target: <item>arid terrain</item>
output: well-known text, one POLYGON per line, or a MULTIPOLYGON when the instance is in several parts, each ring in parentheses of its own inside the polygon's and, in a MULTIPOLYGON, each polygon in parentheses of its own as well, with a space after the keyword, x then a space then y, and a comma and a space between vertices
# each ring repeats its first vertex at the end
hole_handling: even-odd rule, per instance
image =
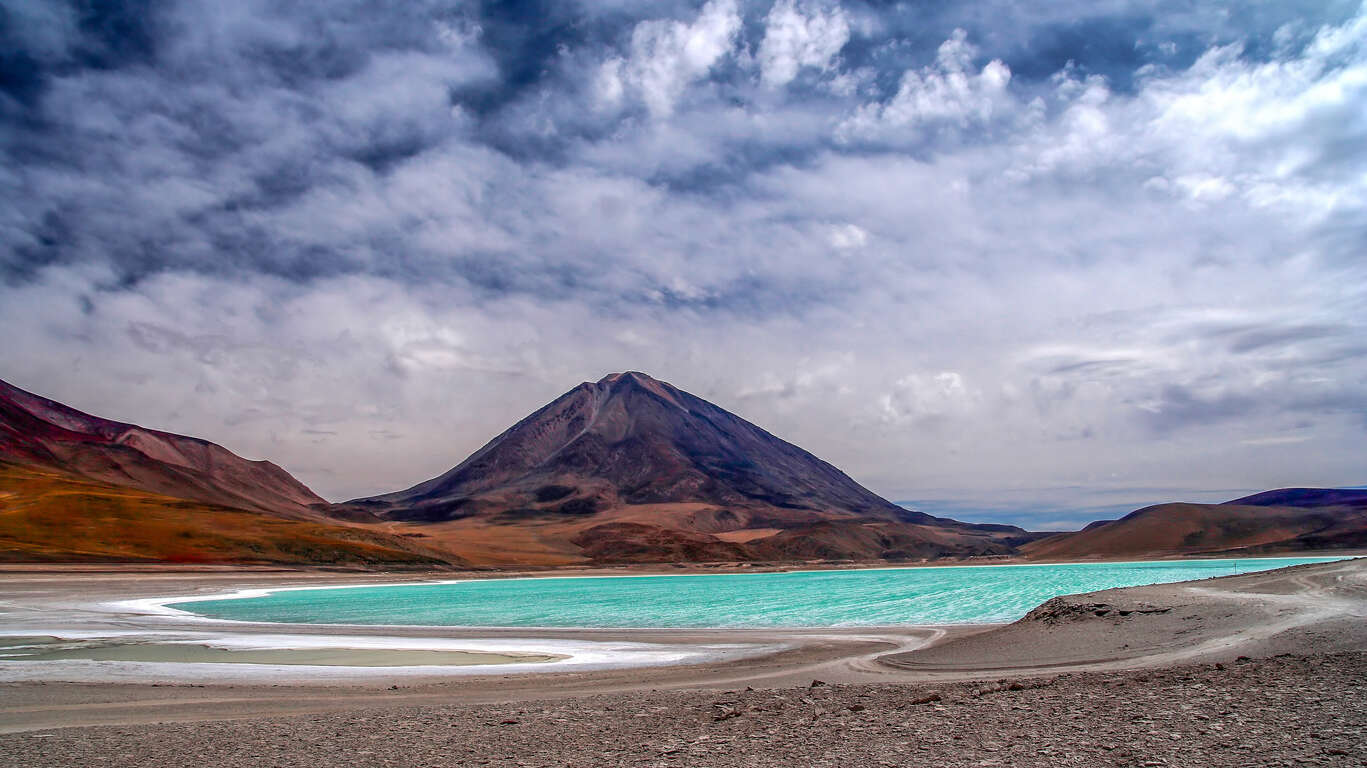
POLYGON ((819 459, 735 416, 643 374, 619 374, 576 388, 507 431, 446 474, 403 492, 329 505, 273 464, 245 460, 212 443, 97 418, 7 386, 0 395, 0 574, 1 643, 6 653, 61 646, 47 662, 0 659, 0 766, 313 766, 321 762, 411 766, 690 765, 1367 765, 1363 687, 1367 661, 1367 559, 1329 563, 1188 583, 1055 597, 1011 625, 679 630, 380 627, 212 622, 162 609, 154 598, 306 585, 386 583, 541 572, 586 574, 740 570, 940 561, 1080 560, 1311 551, 1351 554, 1367 541, 1367 492, 1288 488, 1218 505, 1162 504, 1073 533, 1048 535, 937 518, 890 504, 819 459), (230 654, 255 663, 194 663, 230 654))
MULTIPOLYGON (((1367 561, 1356 560, 1187 583, 1057 598, 1011 626, 945 634, 914 628, 861 629, 857 632, 792 632, 787 649, 770 655, 697 665, 542 675, 362 678, 311 682, 281 674, 268 684, 259 681, 11 682, 0 689, 0 766, 180 766, 187 760, 223 766, 304 766, 326 761, 365 765, 436 766, 682 765, 697 766, 802 765, 1362 765, 1367 759, 1367 561)), ((35 573, 6 579, 4 601, 13 609, 34 613, 76 598, 82 577, 35 573)), ((162 574, 126 574, 97 589, 101 599, 132 589, 222 588, 230 574, 162 574)), ((718 633, 675 632, 676 642, 716 642, 718 633)), ((723 633, 732 640, 777 639, 782 631, 723 633)), ((266 584, 289 576, 261 572, 246 581, 266 584)), ((668 632, 642 632, 635 639, 660 642, 668 632)), ((92 624, 111 619, 86 613, 92 624)))
POLYGON ((1360 766, 1367 762, 1366 653, 1280 657, 1124 673, 1077 673, 999 682, 928 685, 833 685, 807 689, 642 692, 492 705, 394 706, 335 713, 230 721, 62 729, 0 736, 0 765, 26 768, 104 765, 146 768, 180 768, 188 763, 239 768, 338 765, 375 766, 505 766, 521 768, 576 766, 879 766, 929 765, 968 768, 987 766, 1360 766))
POLYGON ((163 562, 167 563, 262 562, 389 567, 431 567, 445 564, 451 559, 419 551, 407 540, 382 531, 340 526, 322 520, 294 519, 170 496, 76 477, 54 470, 0 462, 0 561, 43 562, 163 562))
POLYGON ((161 495, 289 517, 317 519, 326 502, 284 470, 268 461, 248 461, 207 440, 168 433, 90 415, 0 381, 0 463, 11 463, 55 470, 93 482, 137 489, 161 495))
POLYGON ((1047 537, 1022 545, 1021 551, 1031 559, 1076 560, 1174 556, 1178 555, 1233 556, 1275 552, 1329 551, 1367 546, 1367 490, 1290 488, 1265 492, 1219 504, 1170 503, 1146 507, 1115 521, 1099 521, 1078 532, 1047 537))
POLYGON ((0 0, 0 768, 1367 768, 1367 0, 398 0, 0 0))
POLYGON ((1367 490, 1282 489, 1222 504, 1161 504, 1072 533, 1047 534, 1005 525, 965 523, 904 508, 879 497, 827 462, 715 405, 640 372, 628 372, 581 384, 514 425, 448 472, 402 491, 330 505, 274 463, 244 459, 213 443, 93 416, 0 382, 0 558, 7 561, 260 563, 323 564, 371 567, 518 569, 623 564, 690 564, 821 565, 1017 559, 1045 561, 1343 551, 1367 547, 1367 490))

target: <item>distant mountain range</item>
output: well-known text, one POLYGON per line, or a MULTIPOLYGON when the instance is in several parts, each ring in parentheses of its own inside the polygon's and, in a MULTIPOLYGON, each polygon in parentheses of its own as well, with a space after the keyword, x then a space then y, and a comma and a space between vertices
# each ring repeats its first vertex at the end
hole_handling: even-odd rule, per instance
POLYGON ((406 490, 330 505, 274 463, 245 460, 214 443, 95 417, 0 382, 0 559, 327 563, 382 566, 522 567, 617 563, 905 561, 974 558, 1083 559, 1367 548, 1367 490, 1282 489, 1219 504, 1162 504, 1067 534, 1032 533, 1013 526, 962 523, 905 509, 873 494, 829 463, 702 399, 641 373, 628 372, 581 384, 522 420, 449 471, 406 490))
POLYGON ((1260 493, 1219 504, 1171 503, 1150 506, 1113 521, 1099 521, 1078 532, 1054 535, 1025 545, 1022 552, 1031 558, 1069 560, 1095 558, 1195 555, 1218 556, 1324 550, 1367 549, 1367 490, 1300 488, 1287 488, 1260 493))

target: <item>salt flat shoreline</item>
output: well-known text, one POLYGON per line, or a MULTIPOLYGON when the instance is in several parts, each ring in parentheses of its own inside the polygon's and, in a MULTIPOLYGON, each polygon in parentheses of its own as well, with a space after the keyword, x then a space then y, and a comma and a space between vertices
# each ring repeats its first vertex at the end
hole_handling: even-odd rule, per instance
MULTIPOLYGON (((770 654, 704 664, 525 675, 255 682, 65 683, 20 682, 0 685, 0 764, 38 768, 102 765, 154 768, 200 764, 234 768, 328 764, 418 766, 555 766, 686 765, 692 768, 816 765, 1061 766, 1367 764, 1367 560, 1308 565, 1179 584, 1121 589, 1056 598, 1019 623, 993 628, 862 628, 858 631, 556 631, 558 638, 616 637, 649 642, 780 641, 787 646, 770 654)), ((356 574, 198 573, 9 575, 0 580, 0 603, 7 619, 17 610, 107 602, 123 596, 222 591, 225 586, 356 580, 356 574)), ((376 628, 322 627, 334 637, 376 628)), ((108 621, 99 612, 72 621, 108 621)), ((500 640, 512 635, 500 630, 481 633, 500 640)))
MULTIPOLYGON (((383 707, 508 702, 673 689, 783 688, 809 685, 814 678, 833 684, 923 684, 1079 670, 1116 671, 1274 653, 1315 653, 1360 650, 1367 644, 1367 559, 1303 566, 1188 583, 1123 589, 1057 599, 1053 614, 1003 627, 864 627, 845 629, 768 629, 684 630, 366 627, 232 623, 232 634, 247 638, 298 633, 336 644, 377 636, 418 646, 425 642, 506 644, 521 640, 552 648, 559 644, 651 646, 694 656, 633 667, 610 664, 525 674, 489 673, 453 675, 419 668, 410 671, 272 667, 267 679, 223 669, 231 665, 209 665, 208 675, 182 675, 169 671, 102 679, 85 673, 66 680, 15 680, 4 684, 0 732, 20 732, 71 726, 253 718, 383 707), (1108 605, 1108 616, 1096 616, 1097 605, 1108 605)), ((27 567, 0 572, 0 596, 6 629, 100 632, 222 633, 222 624, 172 613, 120 614, 107 606, 152 595, 195 595, 277 587, 449 580, 452 574, 366 574, 268 569, 86 569, 81 572, 27 567)))

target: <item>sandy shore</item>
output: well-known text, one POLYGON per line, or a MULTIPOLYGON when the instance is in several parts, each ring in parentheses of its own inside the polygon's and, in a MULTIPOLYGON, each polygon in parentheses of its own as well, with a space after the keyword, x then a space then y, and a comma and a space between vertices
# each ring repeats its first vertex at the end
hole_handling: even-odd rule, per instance
POLYGON ((963 681, 1099 672, 1217 662, 1287 653, 1302 655, 1367 651, 1367 560, 1305 566, 1183 584, 1115 590, 1052 600, 1026 620, 1004 627, 900 627, 841 630, 546 630, 335 627, 234 623, 228 625, 150 610, 144 614, 112 605, 144 597, 219 593, 245 588, 414 580, 414 575, 368 575, 252 569, 85 569, 78 573, 16 568, 0 575, 0 636, 111 636, 205 645, 230 636, 247 647, 278 647, 280 636, 311 638, 317 646, 358 649, 377 638, 390 646, 475 652, 561 653, 579 657, 579 666, 529 661, 533 675, 487 668, 276 666, 67 661, 58 664, 0 663, 0 732, 55 738, 82 726, 165 728, 154 724, 239 720, 278 724, 304 717, 345 717, 347 712, 398 713, 457 706, 470 717, 519 702, 676 696, 710 703, 718 691, 806 689, 814 678, 834 686, 884 686, 904 690, 963 681))

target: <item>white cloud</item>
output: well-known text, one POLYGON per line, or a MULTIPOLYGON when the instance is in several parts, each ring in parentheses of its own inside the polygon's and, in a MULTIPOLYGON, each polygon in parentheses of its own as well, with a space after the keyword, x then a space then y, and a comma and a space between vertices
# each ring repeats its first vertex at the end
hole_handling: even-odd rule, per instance
POLYGON ((620 105, 626 92, 626 86, 624 82, 624 71, 626 64, 622 58, 611 58, 601 64, 594 81, 594 93, 598 107, 616 107, 620 105))
MULTIPOLYGON (((312 38, 238 3, 213 8, 233 21, 161 53, 197 75, 189 85, 156 66, 52 76, 43 100, 48 124, 77 136, 41 163, 0 163, 0 261, 13 269, 0 284, 0 326, 9 329, 2 377, 91 411, 218 440, 246 455, 275 459, 332 499, 391 490, 445 471, 490 437, 578 381, 633 367, 675 382, 824 457, 886 496, 916 499, 918 489, 1014 488, 1013 505, 1042 488, 1243 488, 1359 482, 1367 358, 1367 270, 1359 254, 1367 178, 1363 18, 1290 35, 1259 59, 1223 42, 1182 70, 1166 59, 1121 86, 1071 67, 1053 77, 1009 72, 968 42, 1002 52, 1001 36, 954 34, 934 51, 879 37, 896 25, 860 22, 875 13, 796 3, 751 9, 716 0, 687 18, 631 20, 627 51, 570 50, 546 59, 540 83, 496 93, 511 105, 450 107, 467 91, 493 87, 504 63, 469 26, 431 28, 419 46, 327 47, 279 78, 237 65, 252 42, 289 55, 312 38), (821 88, 772 93, 805 67, 821 70, 821 88), (836 47, 841 16, 877 49, 836 47), (327 64, 325 78, 300 74, 308 62, 327 64), (768 42, 770 19, 792 33, 768 42)), ((1127 490, 1116 504, 1172 498, 1127 490)), ((354 44, 357 24, 332 32, 354 44)))
POLYGON ((772 7, 766 19, 765 34, 758 53, 762 83, 774 88, 785 86, 795 78, 803 67, 826 69, 850 38, 850 27, 848 15, 839 5, 829 8, 806 2, 800 3, 796 0, 779 0, 772 7))
POLYGON ((1319 217, 1347 206, 1367 204, 1367 178, 1352 173, 1332 154, 1367 137, 1361 118, 1362 104, 1367 103, 1367 16, 1360 16, 1343 26, 1321 28, 1299 58, 1257 63, 1242 58, 1240 45, 1215 48, 1200 57, 1190 69, 1172 78, 1155 78, 1145 82, 1138 103, 1147 118, 1147 141, 1139 147, 1153 154, 1160 154, 1180 175, 1177 186, 1196 199, 1237 194, 1255 205, 1286 207, 1319 217), (1183 183, 1180 178, 1204 180, 1197 184, 1183 183))
POLYGON ((889 393, 883 395, 879 400, 883 421, 891 423, 912 422, 925 419, 967 413, 973 406, 979 395, 969 388, 961 374, 954 371, 944 371, 934 374, 909 374, 898 379, 889 393))
POLYGON ((735 0, 709 0, 692 23, 673 20, 652 20, 639 23, 632 33, 630 57, 609 59, 599 70, 596 89, 601 102, 615 105, 630 88, 642 99, 651 115, 657 118, 669 117, 674 111, 676 103, 691 84, 707 75, 722 58, 732 51, 741 22, 735 0))
POLYGON ((1013 105, 1006 91, 1012 72, 1002 61, 994 59, 975 72, 971 66, 978 49, 967 41, 967 33, 961 29, 939 47, 935 64, 918 70, 906 70, 897 92, 889 101, 864 105, 840 126, 838 135, 846 140, 863 139, 882 139, 893 135, 910 133, 914 135, 922 128, 942 124, 961 128, 988 122, 996 112, 1013 105))
POLYGON ((830 245, 838 250, 848 250, 862 247, 868 242, 869 236, 868 232, 859 226, 849 223, 831 227, 829 234, 830 245))
POLYGON ((1177 72, 1151 71, 1140 77, 1134 96, 1118 97, 1097 77, 1078 80, 1066 71, 1056 78, 1051 100, 1058 117, 1021 124, 1017 147, 1019 158, 1011 173, 1033 178, 1063 173, 1075 178, 1101 172, 1150 174, 1136 182, 1204 206, 1235 198, 1255 208, 1278 208, 1286 213, 1318 221, 1337 211, 1367 205, 1367 180, 1342 152, 1367 140, 1367 129, 1360 119, 1362 103, 1367 103, 1367 14, 1318 30, 1299 55, 1261 62, 1246 57, 1240 44, 1213 47, 1186 69, 1177 72))
POLYGON ((1258 447, 1263 446, 1269 446, 1292 445, 1306 442, 1312 438, 1306 435, 1284 435, 1282 436, 1273 436, 1247 439, 1240 441, 1242 445, 1258 447))

